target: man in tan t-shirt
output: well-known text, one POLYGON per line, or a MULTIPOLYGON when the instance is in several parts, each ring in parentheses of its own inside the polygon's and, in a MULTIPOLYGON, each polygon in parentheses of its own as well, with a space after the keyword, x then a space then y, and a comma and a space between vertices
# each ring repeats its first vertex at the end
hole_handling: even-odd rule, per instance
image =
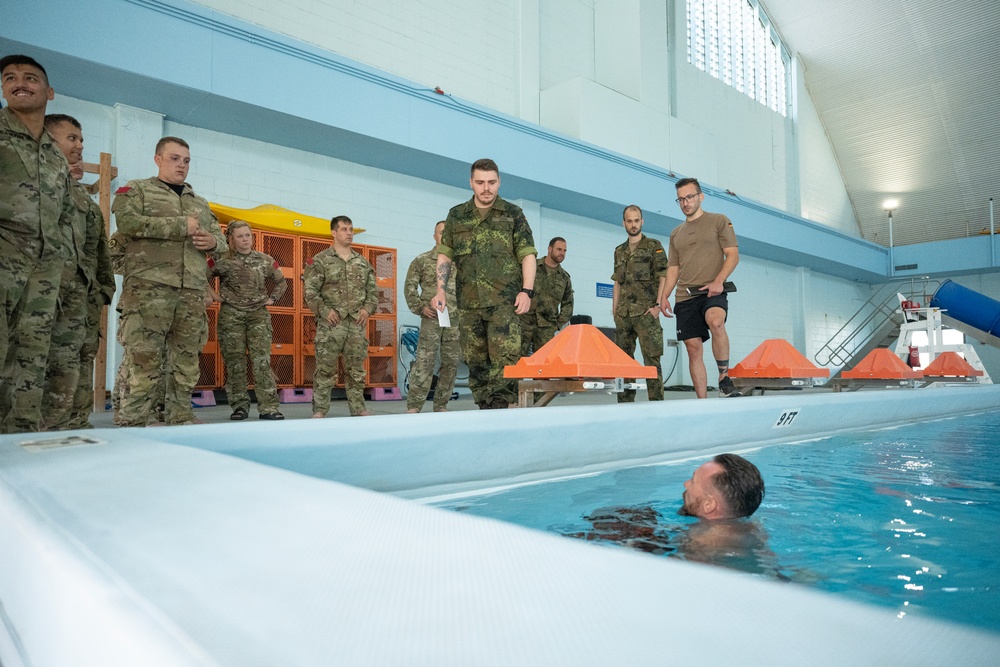
POLYGON ((706 212, 700 207, 705 197, 696 178, 683 178, 676 183, 677 201, 686 219, 671 232, 669 244, 667 277, 658 300, 665 316, 673 317, 669 302, 670 293, 677 287, 675 311, 677 316, 677 338, 684 342, 689 359, 690 374, 698 398, 707 398, 707 372, 703 358, 703 342, 711 337, 713 354, 719 371, 719 391, 721 396, 740 396, 728 374, 730 347, 725 325, 728 309, 724 284, 739 262, 738 244, 731 221, 724 215, 706 212))

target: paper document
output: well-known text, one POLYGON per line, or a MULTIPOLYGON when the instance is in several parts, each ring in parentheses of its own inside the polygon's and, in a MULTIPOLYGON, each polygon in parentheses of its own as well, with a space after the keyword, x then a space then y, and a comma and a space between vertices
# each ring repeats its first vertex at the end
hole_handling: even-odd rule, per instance
POLYGON ((449 328, 451 327, 449 311, 447 305, 442 311, 438 311, 438 322, 441 327, 445 328, 449 328))

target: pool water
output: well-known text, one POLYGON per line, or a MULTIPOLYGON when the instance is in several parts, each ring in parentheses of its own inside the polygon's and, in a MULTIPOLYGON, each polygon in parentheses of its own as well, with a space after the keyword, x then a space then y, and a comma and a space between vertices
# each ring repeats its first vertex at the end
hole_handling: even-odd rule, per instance
POLYGON ((930 616, 1000 632, 1000 415, 1000 411, 875 431, 859 432, 812 441, 773 446, 744 455, 761 469, 766 485, 765 501, 752 519, 716 524, 677 515, 684 482, 704 459, 629 469, 512 488, 484 495, 440 501, 437 506, 493 518, 613 547, 638 549, 654 555, 711 563, 833 592, 860 601, 893 608, 899 617, 930 616))

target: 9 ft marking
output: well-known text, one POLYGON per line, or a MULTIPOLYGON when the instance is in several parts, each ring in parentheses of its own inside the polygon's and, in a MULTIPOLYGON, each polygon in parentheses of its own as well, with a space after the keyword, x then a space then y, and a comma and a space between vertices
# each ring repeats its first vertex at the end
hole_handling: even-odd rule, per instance
POLYGON ((790 426, 796 418, 799 413, 798 408, 793 410, 784 410, 779 416, 773 427, 774 428, 781 428, 790 426))

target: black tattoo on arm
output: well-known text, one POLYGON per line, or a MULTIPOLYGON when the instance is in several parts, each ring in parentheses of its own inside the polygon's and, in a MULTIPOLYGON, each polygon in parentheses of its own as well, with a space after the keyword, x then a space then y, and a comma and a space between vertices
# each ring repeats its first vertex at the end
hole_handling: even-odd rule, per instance
POLYGON ((447 284, 449 279, 452 266, 452 263, 449 259, 438 264, 437 269, 438 290, 446 290, 447 284))

